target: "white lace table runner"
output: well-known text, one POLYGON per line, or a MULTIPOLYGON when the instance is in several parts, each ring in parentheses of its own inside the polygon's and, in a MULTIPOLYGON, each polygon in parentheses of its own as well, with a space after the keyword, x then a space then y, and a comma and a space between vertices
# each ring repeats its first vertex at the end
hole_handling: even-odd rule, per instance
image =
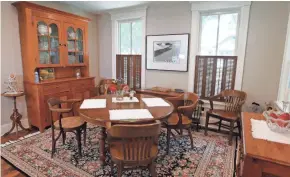
POLYGON ((80 109, 87 109, 102 108, 106 108, 106 99, 85 99, 80 107, 80 109))
POLYGON ((270 141, 275 142, 286 144, 289 144, 290 146, 290 132, 284 133, 279 133, 271 131, 267 125, 266 121, 260 120, 251 119, 252 131, 252 136, 257 139, 261 139, 270 141))
POLYGON ((125 109, 123 110, 109 110, 110 118, 110 120, 121 120, 138 119, 144 119, 153 118, 152 114, 147 110, 149 109, 125 109))
POLYGON ((113 97, 112 100, 113 103, 126 103, 135 102, 139 102, 139 100, 135 97, 131 98, 133 99, 131 101, 130 97, 123 97, 123 100, 120 100, 120 101, 115 98, 117 97, 113 97))
POLYGON ((171 106, 161 98, 142 98, 143 102, 149 107, 153 107, 162 106, 160 107, 167 106, 171 106))

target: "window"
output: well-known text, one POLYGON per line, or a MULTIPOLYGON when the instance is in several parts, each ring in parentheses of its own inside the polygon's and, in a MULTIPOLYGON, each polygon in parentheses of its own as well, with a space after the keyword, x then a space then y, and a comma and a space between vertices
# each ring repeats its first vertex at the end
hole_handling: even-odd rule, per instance
POLYGON ((119 47, 118 51, 119 54, 116 55, 116 70, 117 78, 123 78, 126 85, 127 84, 128 84, 130 88, 141 88, 141 55, 142 37, 142 24, 141 20, 134 20, 132 21, 123 21, 119 22, 119 47))
POLYGON ((119 54, 141 54, 142 34, 142 25, 141 20, 136 20, 134 21, 128 21, 120 22, 119 25, 119 54))
POLYGON ((226 89, 234 89, 235 84, 235 80, 237 61, 236 51, 238 22, 239 13, 235 12, 230 13, 221 13, 201 14, 200 20, 199 55, 196 57, 194 86, 194 90, 201 98, 205 99, 209 97, 217 94, 226 89))

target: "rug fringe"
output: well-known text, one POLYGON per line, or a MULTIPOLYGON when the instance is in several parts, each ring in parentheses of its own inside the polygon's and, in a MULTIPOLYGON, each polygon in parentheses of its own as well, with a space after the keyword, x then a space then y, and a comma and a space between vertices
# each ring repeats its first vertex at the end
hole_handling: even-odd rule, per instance
POLYGON ((8 145, 13 144, 20 141, 25 139, 36 135, 40 133, 39 130, 38 132, 32 133, 25 136, 21 137, 18 139, 13 141, 9 140, 9 141, 3 144, 1 144, 1 147, 4 147, 8 145))

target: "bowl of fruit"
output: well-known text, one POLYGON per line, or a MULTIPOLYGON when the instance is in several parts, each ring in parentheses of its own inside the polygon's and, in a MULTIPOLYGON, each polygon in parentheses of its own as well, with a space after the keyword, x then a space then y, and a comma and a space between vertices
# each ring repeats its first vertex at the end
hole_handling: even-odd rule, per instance
POLYGON ((286 132, 290 132, 290 114, 285 112, 276 111, 270 110, 271 111, 267 111, 263 112, 263 115, 265 118, 268 126, 272 131, 281 133, 286 132))

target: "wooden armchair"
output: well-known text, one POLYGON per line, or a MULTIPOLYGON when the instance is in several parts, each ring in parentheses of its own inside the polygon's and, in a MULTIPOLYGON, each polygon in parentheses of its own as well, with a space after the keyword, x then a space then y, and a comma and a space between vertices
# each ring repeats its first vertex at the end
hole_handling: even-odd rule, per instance
POLYGON ((122 124, 114 125, 107 130, 108 134, 108 140, 110 152, 112 160, 111 167, 112 175, 113 177, 113 169, 114 163, 117 164, 118 172, 117 176, 120 177, 122 176, 122 171, 128 169, 139 167, 147 167, 153 177, 157 176, 155 168, 155 164, 154 160, 156 159, 158 152, 158 140, 156 143, 155 139, 159 137, 160 131, 160 121, 155 121, 154 123, 148 124, 128 124, 130 125, 122 124))
POLYGON ((209 102, 210 100, 210 105, 211 109, 206 113, 205 134, 206 135, 207 135, 208 124, 213 124, 218 125, 218 129, 220 132, 221 127, 228 129, 229 129, 229 143, 231 146, 232 142, 232 137, 234 129, 234 124, 237 123, 237 127, 239 130, 239 135, 241 135, 240 115, 242 106, 245 102, 247 95, 245 92, 236 90, 225 90, 220 93, 220 94, 210 97, 209 102), (215 101, 217 100, 221 101, 225 103, 225 105, 224 109, 214 109, 213 105, 213 101, 215 101), (212 117, 219 119, 219 121, 214 123, 209 123, 209 118, 212 117), (222 121, 225 121, 230 122, 230 126, 222 124, 222 121))
POLYGON ((78 152, 81 157, 81 132, 84 131, 84 146, 86 142, 86 122, 82 120, 79 116, 74 116, 75 114, 73 107, 74 109, 74 104, 78 103, 79 102, 83 100, 79 99, 61 100, 60 100, 56 98, 49 98, 47 102, 49 107, 49 111, 51 119, 52 140, 52 147, 51 158, 53 158, 53 156, 56 150, 56 142, 60 137, 61 134, 63 139, 63 144, 65 144, 66 134, 66 132, 72 132, 76 134, 76 137, 78 145, 78 152), (61 108, 61 104, 62 104, 65 103, 71 104, 71 107, 67 108, 61 108), (52 115, 53 111, 54 112, 58 114, 58 120, 54 121, 52 115), (71 112, 73 116, 67 117, 63 117, 63 114, 67 114, 71 112), (55 129, 60 130, 58 135, 55 139, 55 129))
POLYGON ((108 91, 109 85, 114 84, 116 83, 112 82, 115 80, 113 79, 102 79, 97 87, 96 86, 99 95, 103 95, 108 93, 108 91))
POLYGON ((198 103, 198 95, 197 95, 193 93, 187 93, 187 98, 185 98, 185 94, 183 94, 177 97, 171 97, 165 98, 172 103, 174 107, 174 111, 168 119, 168 120, 164 122, 164 126, 167 128, 167 154, 169 153, 170 143, 170 137, 171 133, 174 137, 174 135, 171 131, 173 128, 178 134, 183 135, 183 129, 185 129, 188 131, 188 135, 190 139, 192 148, 193 148, 193 140, 191 132, 192 116, 195 110, 198 103))

